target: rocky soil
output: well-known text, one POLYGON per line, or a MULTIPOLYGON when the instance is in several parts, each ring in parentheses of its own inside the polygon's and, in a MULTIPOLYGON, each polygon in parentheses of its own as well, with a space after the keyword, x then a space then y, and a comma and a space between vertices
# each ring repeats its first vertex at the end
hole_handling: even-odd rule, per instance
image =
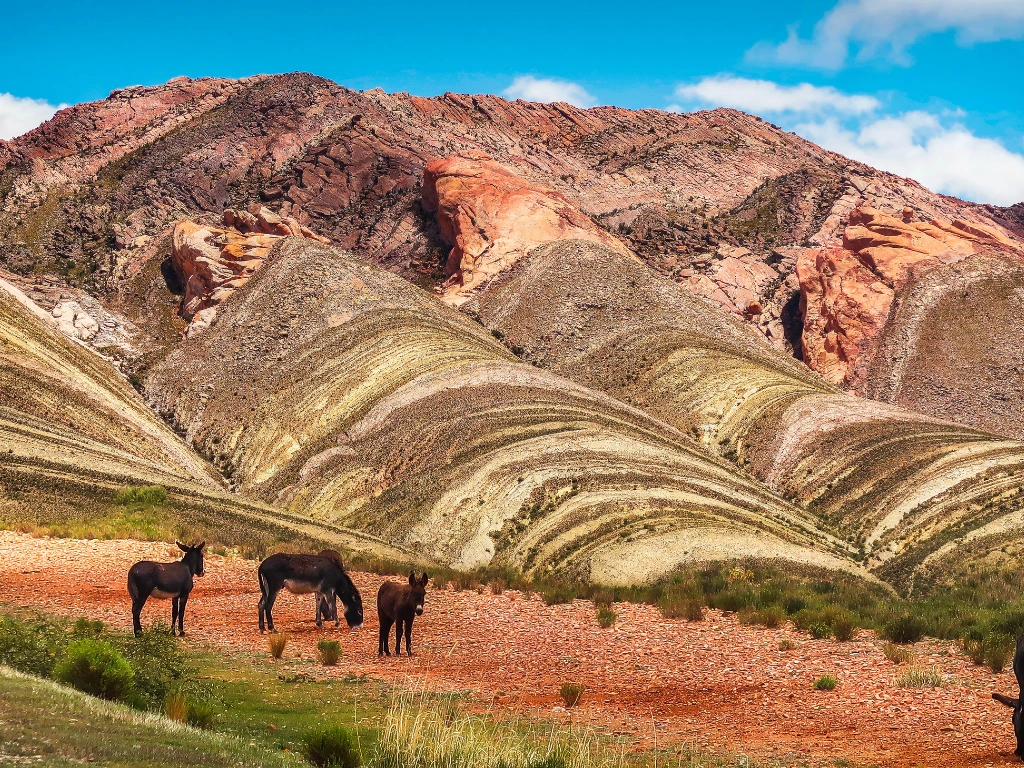
MULTIPOLYGON (((1017 693, 1011 672, 996 675, 970 664, 953 644, 928 640, 916 646, 917 665, 938 670, 947 681, 942 688, 899 688, 894 679, 907 668, 887 662, 871 632, 861 632, 853 642, 815 641, 787 626, 775 630, 739 625, 734 616, 710 610, 703 623, 664 619, 653 606, 615 604, 618 620, 611 629, 598 628, 590 602, 546 606, 536 597, 509 590, 499 595, 474 591, 428 590, 425 614, 414 623, 414 657, 378 660, 374 595, 383 577, 354 572, 367 611, 364 630, 315 629, 311 598, 282 593, 275 612, 276 625, 291 636, 281 668, 339 680, 358 674, 406 688, 468 692, 467 706, 585 724, 623 736, 638 746, 687 745, 794 765, 833 766, 839 762, 900 768, 941 763, 952 768, 1014 764, 1010 711, 991 700, 991 692, 1017 693), (316 641, 325 636, 341 639, 344 656, 335 669, 313 665, 316 641), (557 688, 568 680, 587 686, 580 707, 564 712, 557 688), (840 680, 833 692, 812 690, 813 680, 829 672, 840 680), (783 638, 796 644, 792 650, 778 650, 783 638)), ((4 603, 102 620, 119 629, 130 630, 131 618, 123 580, 127 568, 139 558, 176 559, 175 548, 156 543, 34 539, 14 533, 0 533, 0 592, 4 603)), ((256 628, 256 562, 208 556, 206 577, 198 580, 185 617, 190 644, 245 653, 266 653, 265 639, 256 628)), ((143 613, 143 623, 170 619, 167 601, 151 601, 143 613)))

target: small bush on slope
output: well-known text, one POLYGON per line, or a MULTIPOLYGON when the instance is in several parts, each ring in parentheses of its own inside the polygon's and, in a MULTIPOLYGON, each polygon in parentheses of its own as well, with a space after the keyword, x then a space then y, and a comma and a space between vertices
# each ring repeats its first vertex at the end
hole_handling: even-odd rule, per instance
POLYGON ((135 675, 130 663, 109 644, 100 640, 84 638, 72 642, 66 649, 63 657, 54 667, 54 678, 59 681, 91 695, 114 701, 128 702, 134 693, 135 675))

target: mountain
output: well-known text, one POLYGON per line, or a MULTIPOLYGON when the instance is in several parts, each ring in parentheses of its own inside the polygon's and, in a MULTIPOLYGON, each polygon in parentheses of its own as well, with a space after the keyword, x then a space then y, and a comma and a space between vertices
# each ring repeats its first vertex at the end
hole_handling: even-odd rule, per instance
POLYGON ((650 579, 689 557, 767 553, 850 568, 857 557, 882 578, 907 586, 976 564, 1013 564, 1023 541, 1020 524, 1021 262, 1024 245, 1020 211, 962 202, 822 149, 757 118, 727 109, 682 115, 448 94, 434 98, 349 90, 313 75, 293 74, 236 80, 178 78, 160 87, 115 90, 105 101, 71 107, 30 133, 0 145, 0 273, 66 335, 113 361, 181 435, 194 461, 243 503, 340 534, 466 567, 494 557, 518 567, 625 581, 650 579))
POLYGON ((152 403, 231 479, 238 492, 313 520, 352 528, 443 563, 468 569, 495 560, 532 572, 556 571, 594 580, 630 583, 661 577, 699 553, 773 556, 837 568, 852 568, 848 547, 822 531, 807 513, 701 447, 691 436, 631 406, 520 361, 477 323, 397 276, 306 238, 289 238, 277 247, 254 276, 223 305, 213 326, 180 346, 152 371, 142 388, 152 403))

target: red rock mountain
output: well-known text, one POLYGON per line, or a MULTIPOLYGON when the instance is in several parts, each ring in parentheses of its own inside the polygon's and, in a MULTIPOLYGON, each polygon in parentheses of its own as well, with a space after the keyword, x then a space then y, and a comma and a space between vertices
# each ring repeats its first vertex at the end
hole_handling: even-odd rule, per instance
POLYGON ((27 135, 0 146, 0 266, 30 283, 45 279, 98 297, 105 309, 136 327, 134 365, 145 364, 184 330, 181 301, 167 289, 185 290, 172 258, 174 228, 182 219, 213 224, 226 211, 260 205, 422 286, 444 291, 453 304, 549 235, 595 238, 634 253, 651 267, 753 325, 781 351, 801 357, 825 378, 884 401, 1010 435, 1020 435, 1019 395, 1024 388, 1021 297, 1016 293, 1022 233, 1020 212, 962 202, 834 154, 752 116, 726 109, 683 115, 605 107, 589 109, 453 94, 428 99, 376 90, 357 93, 312 75, 295 74, 231 80, 179 78, 157 88, 122 88, 103 101, 69 108, 27 135), (471 161, 485 168, 497 186, 472 175, 471 161), (524 221, 500 200, 540 214, 524 221))

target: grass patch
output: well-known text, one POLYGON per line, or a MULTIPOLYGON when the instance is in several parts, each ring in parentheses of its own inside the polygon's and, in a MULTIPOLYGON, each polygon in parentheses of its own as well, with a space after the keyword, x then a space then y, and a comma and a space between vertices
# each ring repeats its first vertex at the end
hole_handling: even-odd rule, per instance
POLYGON ((329 725, 309 730, 303 735, 301 753, 306 760, 318 768, 357 768, 363 764, 363 760, 356 736, 347 728, 340 725, 329 725))
POLYGON ((882 651, 887 660, 897 665, 904 664, 912 664, 915 658, 915 652, 912 648, 895 644, 890 641, 882 645, 882 651))
POLYGON ((317 645, 317 651, 318 657, 321 663, 327 666, 333 666, 337 664, 341 655, 341 649, 340 642, 336 640, 321 639, 317 645))
POLYGON ((814 681, 813 686, 814 690, 831 691, 837 687, 838 681, 837 677, 831 674, 825 674, 814 681))
POLYGON ((581 699, 586 689, 584 685, 579 683, 566 682, 561 685, 559 693, 566 707, 569 708, 575 707, 581 699))
POLYGON ((601 604, 596 607, 596 618, 600 627, 605 628, 609 628, 614 625, 617 619, 617 615, 610 605, 601 604))
POLYGON ((907 688, 935 688, 942 687, 945 681, 943 675, 934 667, 925 668, 919 667, 911 667, 895 678, 895 683, 898 687, 907 688))

